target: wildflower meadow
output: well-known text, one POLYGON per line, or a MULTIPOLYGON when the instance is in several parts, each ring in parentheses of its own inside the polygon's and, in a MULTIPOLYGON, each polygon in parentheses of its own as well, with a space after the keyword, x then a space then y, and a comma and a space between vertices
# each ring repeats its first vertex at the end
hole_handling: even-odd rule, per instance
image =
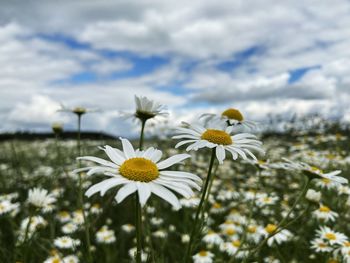
POLYGON ((69 114, 76 119, 75 139, 64 139, 65 127, 60 123, 52 124, 52 138, 40 140, 5 140, 0 143, 0 262, 43 263, 107 263, 111 262, 194 263, 225 263, 272 262, 319 263, 350 262, 350 189, 348 183, 350 175, 349 130, 339 125, 322 125, 308 129, 298 129, 297 125, 281 134, 266 130, 267 123, 256 122, 234 107, 221 112, 202 112, 195 121, 172 125, 175 121, 165 106, 145 96, 135 95, 135 105, 130 105, 130 112, 119 114, 123 121, 132 123, 138 131, 138 137, 94 140, 83 138, 85 115, 99 113, 99 109, 61 107, 61 114, 69 114), (157 125, 164 120, 169 124, 151 135, 150 130, 157 130, 157 125))

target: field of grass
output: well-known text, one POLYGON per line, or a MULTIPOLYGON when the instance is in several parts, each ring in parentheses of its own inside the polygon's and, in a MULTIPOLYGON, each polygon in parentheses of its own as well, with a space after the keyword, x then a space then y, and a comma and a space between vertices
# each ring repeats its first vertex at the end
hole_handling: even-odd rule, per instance
MULTIPOLYGON (((316 196, 314 201, 307 200, 301 192, 307 178, 306 173, 278 168, 283 158, 305 162, 326 172, 342 169, 341 177, 350 178, 349 137, 345 134, 330 134, 288 134, 284 136, 272 136, 260 138, 266 153, 259 162, 245 161, 241 159, 233 160, 229 156, 221 166, 215 161, 208 200, 203 209, 204 220, 194 241, 191 256, 196 255, 193 262, 316 262, 350 262, 350 198, 350 190, 347 184, 343 185, 319 178, 312 180, 309 187, 321 193, 320 199, 316 196)), ((114 200, 118 187, 108 191, 104 196, 96 194, 89 198, 84 195, 85 224, 79 196, 93 184, 101 181, 104 176, 97 174, 88 177, 85 173, 71 173, 80 165, 77 161, 77 142, 73 140, 52 140, 22 141, 11 140, 0 143, 0 262, 90 262, 89 253, 93 262, 133 262, 136 244, 134 196, 128 196, 120 205, 114 200), (37 187, 47 189, 54 197, 54 202, 41 208, 34 208, 27 202, 29 190, 37 187), (87 252, 87 238, 91 241, 90 253, 87 252)), ((183 262, 190 234, 194 226, 194 217, 201 193, 195 190, 196 196, 189 199, 180 199, 183 208, 177 211, 159 197, 152 195, 142 210, 142 244, 145 262, 172 263, 183 262)), ((209 167, 210 149, 190 152, 191 158, 170 168, 177 170, 191 172, 205 179, 209 167)), ((81 154, 109 159, 97 146, 109 145, 122 150, 121 141, 102 141, 82 140, 81 154)), ((185 152, 184 148, 175 149, 176 140, 147 139, 143 148, 156 147, 163 151, 163 157, 185 152)), ((81 161, 81 167, 87 166, 89 162, 81 161)))

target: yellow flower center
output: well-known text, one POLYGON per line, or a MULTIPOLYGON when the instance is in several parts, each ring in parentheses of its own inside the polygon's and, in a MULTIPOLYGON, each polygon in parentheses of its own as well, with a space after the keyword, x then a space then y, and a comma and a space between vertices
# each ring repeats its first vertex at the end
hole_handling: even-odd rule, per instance
POLYGON ((82 107, 77 107, 73 109, 73 112, 79 115, 86 113, 86 109, 82 107))
POLYGON ((326 233, 325 236, 327 239, 332 240, 336 240, 336 235, 333 233, 326 233))
POLYGON ((326 157, 327 158, 330 160, 332 160, 336 158, 336 155, 332 154, 327 154, 326 157))
POLYGON ((344 244, 345 247, 350 247, 350 242, 349 241, 345 241, 344 244))
POLYGON ((266 231, 270 234, 272 234, 276 231, 277 227, 276 225, 272 224, 268 224, 265 228, 266 231))
POLYGON ((324 212, 327 213, 331 211, 329 207, 325 206, 321 206, 319 209, 320 212, 324 212))
POLYGON ((250 233, 255 233, 257 229, 257 227, 253 226, 248 226, 247 231, 250 233))
POLYGON ((312 166, 310 170, 311 172, 318 173, 316 174, 322 173, 322 170, 317 167, 313 166, 312 166))
POLYGON ((231 136, 227 133, 221 130, 212 129, 208 129, 201 135, 201 139, 209 141, 209 142, 221 145, 229 145, 233 143, 231 136))
POLYGON ((332 181, 330 179, 324 178, 322 180, 324 184, 328 184, 332 181))
POLYGON ((271 198, 269 197, 264 197, 263 200, 265 202, 270 202, 271 200, 271 198))
POLYGON ((140 119, 141 120, 145 121, 149 119, 153 118, 157 115, 155 114, 154 113, 141 110, 137 110, 135 114, 135 117, 140 119))
POLYGON ((226 110, 222 113, 222 116, 227 117, 229 119, 237 120, 238 121, 243 121, 243 116, 239 110, 232 108, 230 108, 226 110))
POLYGON ((230 236, 235 234, 236 232, 233 228, 229 228, 226 230, 226 234, 230 236))
POLYGON ((206 257, 208 253, 205 251, 203 250, 199 252, 199 255, 202 257, 206 257))
POLYGON ((214 208, 218 209, 222 207, 220 203, 215 203, 213 204, 213 208, 214 208))
POLYGON ((69 213, 66 211, 60 211, 59 214, 60 217, 69 217, 69 213))
POLYGON ((236 240, 232 242, 232 245, 236 247, 240 247, 241 243, 239 240, 236 240))
POLYGON ((130 180, 137 181, 145 182, 149 182, 158 178, 159 174, 159 172, 157 166, 151 161, 147 159, 140 157, 136 157, 127 160, 120 166, 119 171, 122 176, 130 180))
POLYGON ((327 247, 327 244, 325 243, 320 243, 319 242, 318 247, 323 248, 327 247))
POLYGON ((57 257, 53 259, 52 262, 53 263, 60 263, 61 262, 59 258, 58 259, 57 257))

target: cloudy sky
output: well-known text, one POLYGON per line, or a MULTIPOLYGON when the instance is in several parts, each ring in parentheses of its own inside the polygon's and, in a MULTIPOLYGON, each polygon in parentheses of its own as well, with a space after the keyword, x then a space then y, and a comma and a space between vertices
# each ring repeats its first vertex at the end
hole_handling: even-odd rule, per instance
POLYGON ((103 131, 120 135, 129 134, 131 125, 118 117, 119 112, 133 110, 133 94, 144 95, 168 105, 171 120, 188 120, 203 112, 219 112, 228 107, 239 108, 248 119, 264 121, 269 114, 281 114, 287 118, 296 113, 300 116, 317 112, 329 118, 337 118, 350 121, 350 2, 346 0, 283 0, 244 0, 194 1, 86 0, 63 0, 59 1, 39 0, 1 0, 0 19, 0 111, 1 131, 26 130, 47 130, 53 121, 63 121, 68 129, 74 127, 72 116, 56 112, 61 103, 69 107, 80 106, 99 108, 101 112, 88 115, 84 124, 85 129, 103 131))

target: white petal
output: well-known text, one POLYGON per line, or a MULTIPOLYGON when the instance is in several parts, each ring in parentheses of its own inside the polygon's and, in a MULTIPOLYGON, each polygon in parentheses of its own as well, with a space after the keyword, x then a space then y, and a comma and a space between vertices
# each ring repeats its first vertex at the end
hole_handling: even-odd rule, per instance
POLYGON ((161 179, 163 180, 161 181, 166 181, 170 183, 174 183, 173 182, 177 183, 181 183, 181 184, 189 186, 199 191, 201 188, 198 184, 193 181, 189 179, 183 178, 178 178, 170 177, 163 175, 162 175, 158 178, 161 179))
POLYGON ((132 145, 127 139, 121 138, 119 139, 122 141, 123 151, 126 158, 128 159, 136 157, 134 149, 132 145))
POLYGON ((150 160, 154 162, 155 163, 156 163, 161 159, 162 155, 162 151, 155 149, 151 155, 150 158, 150 160))
POLYGON ((126 159, 122 157, 124 156, 120 156, 118 152, 114 149, 111 147, 107 145, 105 146, 105 151, 109 158, 115 163, 119 165, 121 165, 125 160, 126 159))
POLYGON ((181 205, 179 201, 175 195, 170 191, 164 187, 155 183, 151 182, 149 185, 151 189, 152 193, 153 193, 163 199, 168 202, 177 210, 181 208, 181 205))
POLYGON ((329 173, 321 175, 323 177, 335 182, 342 184, 346 184, 348 183, 348 179, 344 178, 345 177, 335 176, 341 172, 342 171, 339 170, 329 173))
POLYGON ((88 177, 89 176, 96 173, 102 173, 109 172, 114 173, 114 175, 116 174, 116 170, 115 168, 100 166, 96 166, 94 167, 90 167, 90 169, 87 173, 88 177))
POLYGON ((119 167, 115 164, 109 161, 107 161, 103 159, 97 157, 89 156, 82 156, 84 157, 79 157, 76 159, 81 160, 85 160, 94 162, 110 167, 116 168, 119 167))
POLYGON ((225 159, 225 150, 223 146, 222 145, 218 145, 216 148, 216 156, 220 164, 223 164, 223 160, 225 159))
POLYGON ((162 185, 166 187, 175 191, 180 194, 186 198, 189 198, 194 195, 194 193, 190 187, 186 184, 181 183, 167 180, 163 180, 162 178, 159 178, 154 181, 154 182, 162 185))
POLYGON ((116 186, 127 182, 127 180, 123 178, 110 178, 105 180, 90 187, 85 193, 86 196, 89 197, 98 192, 100 192, 102 197, 105 193, 105 192, 112 188, 116 186))
POLYGON ((176 178, 178 177, 181 178, 187 178, 200 182, 202 182, 202 179, 198 176, 194 174, 186 172, 178 171, 160 171, 160 175, 164 175, 176 178))
POLYGON ((137 190, 137 187, 135 182, 130 182, 124 185, 124 186, 120 188, 116 196, 115 195, 115 200, 119 203, 120 203, 128 196, 133 193, 137 190))
POLYGON ((232 135, 233 140, 237 140, 245 138, 251 138, 255 139, 256 137, 255 135, 248 133, 239 133, 241 134, 237 134, 233 136, 232 135))
POLYGON ((190 157, 190 155, 188 154, 177 154, 162 161, 158 163, 157 162, 157 166, 159 170, 164 169, 173 165, 174 164, 178 163, 190 157))
POLYGON ((177 148, 188 143, 196 142, 198 140, 183 140, 185 141, 181 141, 175 145, 175 148, 177 148))
POLYGON ((136 183, 138 190, 139 200, 140 202, 142 208, 146 203, 151 194, 151 191, 149 186, 148 183, 138 182, 136 183))

